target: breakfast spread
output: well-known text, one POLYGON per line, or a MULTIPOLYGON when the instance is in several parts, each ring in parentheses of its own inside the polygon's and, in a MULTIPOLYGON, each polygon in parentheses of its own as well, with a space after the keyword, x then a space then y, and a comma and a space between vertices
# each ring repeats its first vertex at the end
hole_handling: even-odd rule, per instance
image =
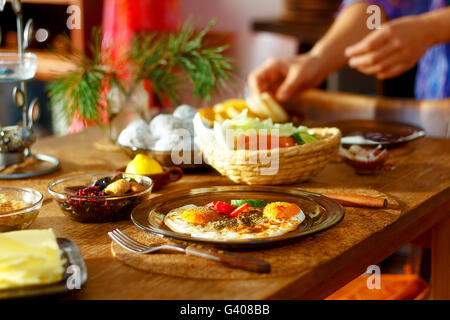
POLYGON ((56 241, 55 235, 51 229, 45 230, 26 230, 0 233, 0 289, 6 289, 15 288, 32 285, 40 285, 52 283, 60 281, 63 277, 65 261, 56 241))
POLYGON ((188 234, 193 237, 203 238, 215 240, 228 240, 260 238, 279 236, 294 230, 304 221, 305 215, 297 204, 286 202, 276 202, 266 203, 264 200, 242 199, 232 200, 228 203, 220 201, 214 201, 202 206, 188 205, 171 210, 164 218, 165 225, 174 231, 179 233, 188 234))
MULTIPOLYGON (((370 263, 377 263, 430 228, 432 236, 432 286, 433 300, 449 296, 447 275, 449 219, 439 209, 446 208, 448 201, 448 142, 428 138, 397 154, 389 149, 425 136, 422 129, 382 121, 350 120, 346 130, 334 123, 304 122, 318 118, 342 118, 344 109, 357 117, 401 118, 434 126, 433 108, 443 109, 439 103, 420 102, 420 118, 411 113, 411 101, 374 100, 363 110, 357 106, 362 97, 334 97, 314 88, 327 74, 313 49, 307 61, 288 56, 295 43, 283 37, 241 37, 240 31, 210 33, 215 22, 197 31, 198 23, 188 18, 184 26, 177 27, 191 9, 178 1, 107 1, 102 8, 85 5, 74 17, 69 9, 68 29, 85 29, 72 33, 68 43, 61 42, 60 25, 34 31, 32 18, 23 24, 24 15, 62 16, 60 8, 38 8, 38 1, 0 0, 0 13, 8 2, 8 10, 16 16, 6 20, 6 42, 1 51, 17 48, 17 52, 0 54, 0 82, 11 86, 16 111, 1 107, 0 126, 0 180, 8 180, 0 188, 0 300, 65 294, 81 289, 87 278, 87 267, 92 278, 85 293, 73 298, 104 299, 131 298, 140 299, 236 299, 223 308, 192 306, 162 310, 168 319, 183 315, 251 315, 278 318, 270 303, 245 303, 245 300, 325 297, 370 263), (38 56, 24 51, 39 49, 40 64, 56 63, 65 71, 51 70, 48 97, 54 113, 35 130, 40 110, 38 98, 28 101, 27 82, 35 76, 38 56), (228 96, 234 88, 227 83, 237 79, 237 86, 243 85, 242 74, 250 74, 243 98, 228 96), (385 163, 391 156, 402 167, 396 172, 364 177, 354 176, 394 167, 385 163), (75 27, 75 20, 93 22, 91 14, 108 26, 88 34, 92 22, 75 27), (43 139, 35 148, 55 155, 35 154, 32 147, 40 135, 81 133, 43 139), (247 67, 271 54, 279 56, 253 72, 247 67), (55 43, 61 54, 47 54, 49 44, 55 43), (304 67, 318 61, 316 77, 304 67), (155 194, 151 193, 182 178, 184 169, 187 173, 183 180, 155 194), (243 58, 237 71, 233 57, 243 58), (292 108, 290 115, 276 97, 292 108), (30 8, 21 7, 23 2, 37 2, 30 8), (46 188, 54 203, 40 193, 46 188), (199 106, 176 103, 184 99, 199 106), (102 140, 98 141, 100 129, 106 129, 102 140), (22 116, 17 125, 8 125, 22 116), (9 30, 13 22, 18 30, 9 30), (342 161, 332 161, 340 154, 342 161)), ((354 64, 341 54, 348 41, 340 41, 345 45, 327 46, 326 52, 336 60, 334 65, 354 64)), ((405 10, 418 15, 434 9, 433 22, 443 19, 443 0, 424 10, 405 10)), ((309 1, 286 1, 285 21, 309 1)), ((404 273, 418 266, 423 253, 412 250, 404 273)), ((379 282, 379 266, 369 265, 366 274, 376 271, 366 289, 379 282)), ((341 11, 336 25, 352 16, 366 14, 357 7, 351 15, 341 11)), ((30 311, 46 316, 54 310, 42 308, 30 311)), ((229 16, 238 6, 219 6, 229 16)), ((331 8, 317 7, 314 13, 331 14, 331 8)), ((356 23, 363 18, 340 24, 356 29, 356 23)), ((368 41, 350 34, 353 43, 368 41)), ((199 1, 194 9, 203 12, 199 1)), ((149 307, 141 314, 152 315, 149 307)), ((300 26, 310 28, 307 20, 300 26)))

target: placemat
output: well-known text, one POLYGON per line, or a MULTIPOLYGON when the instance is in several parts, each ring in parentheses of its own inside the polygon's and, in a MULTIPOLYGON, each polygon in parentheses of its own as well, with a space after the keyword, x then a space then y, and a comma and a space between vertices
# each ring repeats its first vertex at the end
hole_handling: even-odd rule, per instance
POLYGON ((121 151, 121 147, 118 145, 114 143, 107 137, 103 137, 93 142, 94 147, 98 150, 108 152, 119 152, 121 151))
MULTIPOLYGON (((271 264, 271 272, 267 274, 258 274, 228 267, 220 263, 207 259, 176 253, 161 253, 141 255, 131 253, 113 242, 111 244, 112 253, 117 259, 130 266, 143 271, 177 277, 196 279, 220 279, 224 280, 253 279, 279 277, 300 273, 305 270, 318 265, 342 253, 356 243, 361 241, 393 222, 400 216, 399 206, 396 200, 382 193, 371 190, 358 190, 358 194, 387 197, 390 205, 387 209, 367 209, 347 207, 344 219, 336 226, 322 232, 307 236, 292 244, 276 248, 242 252, 235 253, 264 260, 271 264), (353 233, 347 231, 351 225, 353 233), (354 230, 361 230, 355 233, 354 230)), ((176 242, 153 235, 134 226, 130 226, 123 231, 137 240, 148 245, 157 245, 176 242)), ((355 193, 355 190, 314 188, 300 188, 303 190, 321 193, 327 192, 340 193, 355 193)))

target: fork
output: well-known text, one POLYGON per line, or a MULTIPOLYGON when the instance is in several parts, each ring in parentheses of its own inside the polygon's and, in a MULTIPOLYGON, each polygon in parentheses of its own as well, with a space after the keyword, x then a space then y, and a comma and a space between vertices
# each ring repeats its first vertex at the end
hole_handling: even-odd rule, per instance
POLYGON ((183 245, 171 245, 167 244, 158 246, 148 246, 141 243, 130 237, 118 229, 114 229, 112 232, 108 232, 108 234, 112 240, 125 249, 137 254, 144 254, 153 253, 162 250, 168 250, 182 252, 186 254, 209 259, 221 262, 231 267, 259 273, 270 273, 270 264, 262 260, 246 257, 229 252, 220 250, 201 248, 191 245, 187 246, 183 245))

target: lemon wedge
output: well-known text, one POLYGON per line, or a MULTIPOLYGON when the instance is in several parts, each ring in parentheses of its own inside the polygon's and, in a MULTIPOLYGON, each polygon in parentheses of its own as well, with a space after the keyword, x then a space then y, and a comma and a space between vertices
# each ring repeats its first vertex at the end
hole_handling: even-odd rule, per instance
POLYGON ((130 162, 129 162, 126 168, 125 173, 132 174, 146 175, 162 173, 163 169, 161 165, 154 159, 143 154, 139 154, 130 162))
POLYGON ((213 124, 215 120, 216 116, 214 111, 213 108, 203 108, 198 111, 201 117, 207 121, 208 123, 213 124))

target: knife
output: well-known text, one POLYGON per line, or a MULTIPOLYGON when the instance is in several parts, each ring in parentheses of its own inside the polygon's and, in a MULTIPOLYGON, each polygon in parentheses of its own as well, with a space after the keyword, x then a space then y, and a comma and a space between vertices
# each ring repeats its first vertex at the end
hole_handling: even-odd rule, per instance
POLYGON ((358 207, 373 208, 386 208, 388 205, 388 199, 384 197, 377 197, 362 195, 354 194, 332 193, 323 193, 323 195, 329 198, 333 199, 339 203, 344 206, 358 207))

